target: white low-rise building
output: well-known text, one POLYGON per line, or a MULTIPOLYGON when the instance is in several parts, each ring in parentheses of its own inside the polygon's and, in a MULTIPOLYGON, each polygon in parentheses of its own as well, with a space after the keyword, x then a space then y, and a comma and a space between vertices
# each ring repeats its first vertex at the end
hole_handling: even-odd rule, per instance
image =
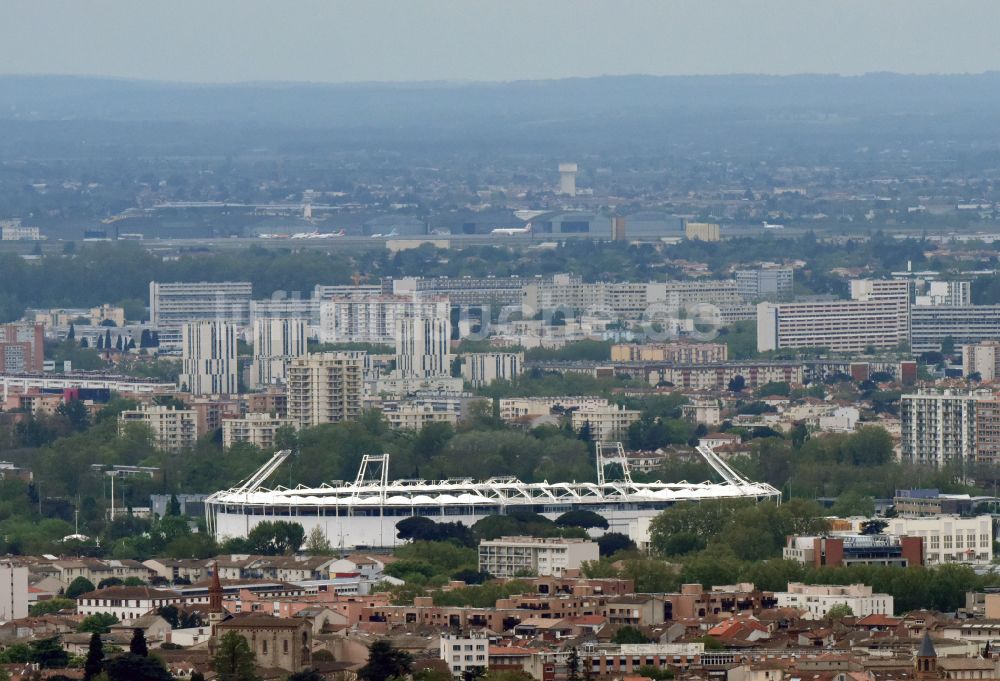
POLYGON ((462 676, 465 672, 479 668, 485 669, 488 665, 489 651, 489 638, 485 632, 472 632, 467 634, 454 634, 450 633, 442 634, 440 638, 440 658, 447 663, 449 668, 454 676, 462 676))
POLYGON ((122 622, 137 619, 160 607, 183 602, 183 597, 177 591, 144 587, 134 587, 116 586, 85 593, 77 597, 77 614, 85 616, 100 614, 112 614, 122 622))
POLYGON ((500 539, 482 541, 479 546, 479 569, 497 577, 509 577, 529 575, 546 576, 560 576, 568 569, 579 569, 584 561, 596 561, 599 557, 599 548, 596 542, 578 538, 501 537, 500 539))
POLYGON ((903 517, 888 519, 889 525, 884 529, 887 534, 902 536, 918 536, 923 538, 925 564, 930 566, 951 563, 989 564, 993 561, 993 539, 992 518, 988 515, 966 518, 955 515, 935 515, 924 517, 903 517))
POLYGON ((803 610, 805 619, 823 619, 835 605, 848 605, 854 615, 860 617, 876 614, 893 615, 894 611, 893 597, 889 594, 873 593, 870 586, 859 584, 842 586, 838 585, 807 585, 791 581, 786 592, 774 592, 778 607, 787 607, 803 610))

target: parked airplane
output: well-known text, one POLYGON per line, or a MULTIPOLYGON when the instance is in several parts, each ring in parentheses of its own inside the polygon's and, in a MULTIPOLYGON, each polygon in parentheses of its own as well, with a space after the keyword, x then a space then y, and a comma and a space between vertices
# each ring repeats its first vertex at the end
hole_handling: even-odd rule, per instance
POLYGON ((773 224, 769 223, 765 220, 763 223, 763 228, 772 230, 783 229, 786 227, 781 224, 773 224))
POLYGON ((510 236, 526 234, 530 234, 532 229, 532 224, 528 223, 524 228, 498 228, 491 231, 491 235, 510 236))
POLYGON ((294 234, 289 238, 296 239, 325 239, 341 237, 347 235, 343 229, 335 233, 322 233, 317 230, 310 232, 302 232, 294 234))
POLYGON ((372 235, 371 238, 375 239, 384 238, 392 238, 398 236, 398 231, 394 228, 393 230, 386 234, 378 233, 372 235))

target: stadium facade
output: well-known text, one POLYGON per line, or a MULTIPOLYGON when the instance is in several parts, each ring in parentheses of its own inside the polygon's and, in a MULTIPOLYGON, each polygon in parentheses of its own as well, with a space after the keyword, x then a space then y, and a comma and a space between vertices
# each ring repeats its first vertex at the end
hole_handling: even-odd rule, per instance
POLYGON ((423 516, 438 522, 459 522, 470 526, 486 516, 521 511, 538 513, 552 519, 573 509, 594 511, 609 520, 609 531, 632 535, 640 519, 654 516, 676 502, 724 499, 780 500, 780 492, 769 484, 750 481, 738 474, 707 447, 698 447, 699 453, 721 478, 722 482, 634 483, 620 443, 603 443, 597 450, 598 482, 526 483, 512 477, 496 477, 483 481, 452 479, 434 482, 421 480, 388 480, 389 455, 365 456, 355 481, 324 484, 317 487, 263 487, 264 483, 291 454, 290 450, 279 451, 271 460, 237 487, 216 492, 205 501, 208 530, 218 537, 245 537, 259 522, 280 520, 298 522, 308 535, 318 525, 335 547, 383 547, 402 543, 396 537, 396 523, 410 516, 423 516), (608 480, 603 473, 607 465, 617 465, 621 480, 608 480))

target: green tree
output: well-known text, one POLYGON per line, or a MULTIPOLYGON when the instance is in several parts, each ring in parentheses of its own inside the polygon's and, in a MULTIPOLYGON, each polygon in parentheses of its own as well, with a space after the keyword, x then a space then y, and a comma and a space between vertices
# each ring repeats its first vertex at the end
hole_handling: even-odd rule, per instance
POLYGON ((612 642, 618 644, 640 644, 649 642, 648 638, 637 628, 627 625, 619 628, 614 634, 612 638, 612 642))
POLYGON ((81 633, 90 633, 103 634, 109 632, 111 626, 119 621, 117 617, 109 613, 95 613, 84 618, 77 627, 77 631, 81 633))
POLYGON ((839 621, 846 617, 850 617, 854 616, 853 608, 846 603, 839 603, 830 607, 827 613, 826 618, 831 621, 839 621))
POLYGON ((43 668, 63 668, 67 666, 69 662, 69 655, 63 648, 58 637, 53 637, 33 641, 30 645, 30 653, 29 660, 43 668))
POLYGON ((132 654, 144 657, 148 657, 148 648, 143 629, 137 627, 133 631, 133 635, 129 647, 132 654))
POLYGON ((564 513, 558 517, 554 521, 557 526, 564 527, 578 527, 586 529, 596 528, 601 529, 608 529, 609 525, 607 519, 600 515, 592 511, 580 509, 576 509, 564 513))
POLYGON ((412 672, 412 657, 404 651, 396 649, 387 640, 378 640, 371 645, 367 663, 357 672, 357 676, 360 681, 387 681, 392 678, 404 678, 412 672))
POLYGON ((301 524, 285 521, 264 521, 255 526, 247 536, 247 544, 251 552, 266 555, 291 555, 298 551, 304 540, 304 528, 301 524))
POLYGON ((65 596, 70 599, 75 599, 82 594, 91 592, 95 590, 94 584, 85 578, 81 576, 73 580, 66 589, 65 596))
POLYGON ((102 671, 104 658, 103 645, 100 634, 94 631, 91 636, 84 665, 84 680, 90 681, 102 671))
POLYGON ((75 608, 76 604, 75 600, 67 598, 54 598, 47 600, 38 602, 32 605, 29 609, 29 616, 36 617, 53 613, 63 610, 75 608))
POLYGON ((244 636, 236 632, 227 632, 219 639, 217 651, 213 659, 213 667, 216 672, 219 681, 256 681, 260 678, 256 675, 255 667, 256 663, 255 656, 244 636))
POLYGON ((306 541, 305 552, 313 556, 325 556, 333 554, 333 548, 322 528, 317 525, 310 532, 306 541))
POLYGON ((105 670, 110 681, 172 681, 172 677, 161 660, 155 657, 137 655, 130 652, 112 658, 105 663, 105 670))

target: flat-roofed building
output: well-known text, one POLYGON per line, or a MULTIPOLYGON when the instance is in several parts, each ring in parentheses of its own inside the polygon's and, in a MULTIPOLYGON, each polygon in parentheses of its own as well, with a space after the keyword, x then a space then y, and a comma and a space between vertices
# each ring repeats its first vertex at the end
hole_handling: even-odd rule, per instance
POLYGON ((893 535, 921 537, 923 539, 925 563, 930 566, 952 563, 990 564, 993 559, 993 546, 994 534, 991 516, 962 517, 955 515, 938 515, 921 517, 900 517, 887 519, 888 523, 885 532, 893 535))
POLYGON ((1000 374, 1000 342, 989 340, 974 344, 962 346, 963 375, 967 377, 977 373, 981 382, 987 383, 995 381, 1000 374))
POLYGON ((249 324, 252 282, 159 282, 151 281, 149 285, 150 322, 152 327, 158 329, 161 347, 177 347, 181 345, 181 332, 184 324, 213 321, 230 323, 237 327, 244 327, 249 324))
POLYGON ((715 223, 687 222, 684 230, 685 236, 689 240, 698 240, 702 241, 715 242, 720 240, 720 228, 719 224, 715 223))
POLYGON ((180 388, 195 395, 216 394, 235 394, 239 392, 237 356, 237 329, 233 324, 216 321, 185 323, 182 328, 182 371, 179 378, 180 388))
POLYGON ((652 344, 616 344, 611 347, 611 362, 666 362, 684 364, 703 364, 725 362, 728 358, 728 350, 726 344, 716 343, 656 343, 652 344))
POLYGON ((43 371, 44 365, 44 326, 39 323, 13 323, 0 326, 0 373, 39 373, 43 371))
POLYGON ((796 608, 805 611, 804 618, 816 620, 825 618, 833 606, 848 605, 855 616, 860 617, 871 615, 894 615, 893 595, 881 593, 873 593, 872 587, 863 584, 843 585, 808 585, 793 582, 788 584, 787 591, 774 593, 778 607, 796 608))
POLYGON ((227 449, 237 443, 248 443, 263 449, 270 449, 276 447, 276 436, 282 428, 296 429, 296 423, 292 419, 279 417, 266 413, 250 413, 240 418, 227 418, 222 420, 222 433, 223 447, 227 449))
POLYGON ((250 388, 261 388, 284 383, 287 364, 289 360, 307 354, 307 344, 305 322, 297 319, 262 318, 254 320, 252 327, 252 341, 253 355, 248 383, 250 388))
POLYGON ((287 416, 301 427, 307 427, 356 419, 360 416, 363 402, 363 359, 347 353, 314 353, 290 360, 287 371, 287 416))
POLYGON ((893 349, 908 341, 908 305, 905 298, 880 299, 776 304, 764 302, 757 305, 757 349, 761 352, 789 348, 823 347, 833 352, 864 353, 868 348, 893 349))
POLYGON ((524 353, 512 353, 488 352, 486 353, 469 353, 462 356, 462 364, 461 368, 462 378, 475 387, 487 386, 498 380, 512 380, 522 374, 524 367, 524 353))
POLYGON ((119 431, 123 433, 130 424, 139 424, 148 427, 152 433, 156 445, 159 449, 176 452, 193 448, 197 442, 198 426, 197 412, 192 409, 178 409, 172 406, 156 405, 141 405, 135 409, 121 411, 119 418, 119 431))
POLYGON ((950 464, 967 465, 977 461, 977 406, 980 401, 993 397, 988 391, 975 391, 939 390, 922 389, 915 393, 902 395, 900 405, 901 443, 901 459, 907 463, 940 467, 950 464))
POLYGON ((1000 305, 928 306, 917 306, 911 308, 911 350, 915 353, 938 351, 949 341, 956 347, 972 345, 1000 338, 1000 305))
POLYGON ((773 300, 791 296, 793 292, 794 270, 789 267, 765 267, 757 269, 737 270, 735 276, 739 295, 746 300, 753 301, 769 299, 773 300))
POLYGON ((641 414, 640 410, 632 410, 616 405, 609 405, 598 407, 582 407, 571 412, 571 424, 573 429, 578 432, 589 426, 590 430, 590 436, 593 441, 611 441, 624 438, 630 425, 639 420, 641 414))
POLYGON ((513 577, 521 575, 538 576, 561 576, 567 570, 580 568, 584 561, 595 561, 600 557, 597 542, 575 538, 502 537, 498 539, 481 541, 479 547, 479 569, 496 577, 513 577))

